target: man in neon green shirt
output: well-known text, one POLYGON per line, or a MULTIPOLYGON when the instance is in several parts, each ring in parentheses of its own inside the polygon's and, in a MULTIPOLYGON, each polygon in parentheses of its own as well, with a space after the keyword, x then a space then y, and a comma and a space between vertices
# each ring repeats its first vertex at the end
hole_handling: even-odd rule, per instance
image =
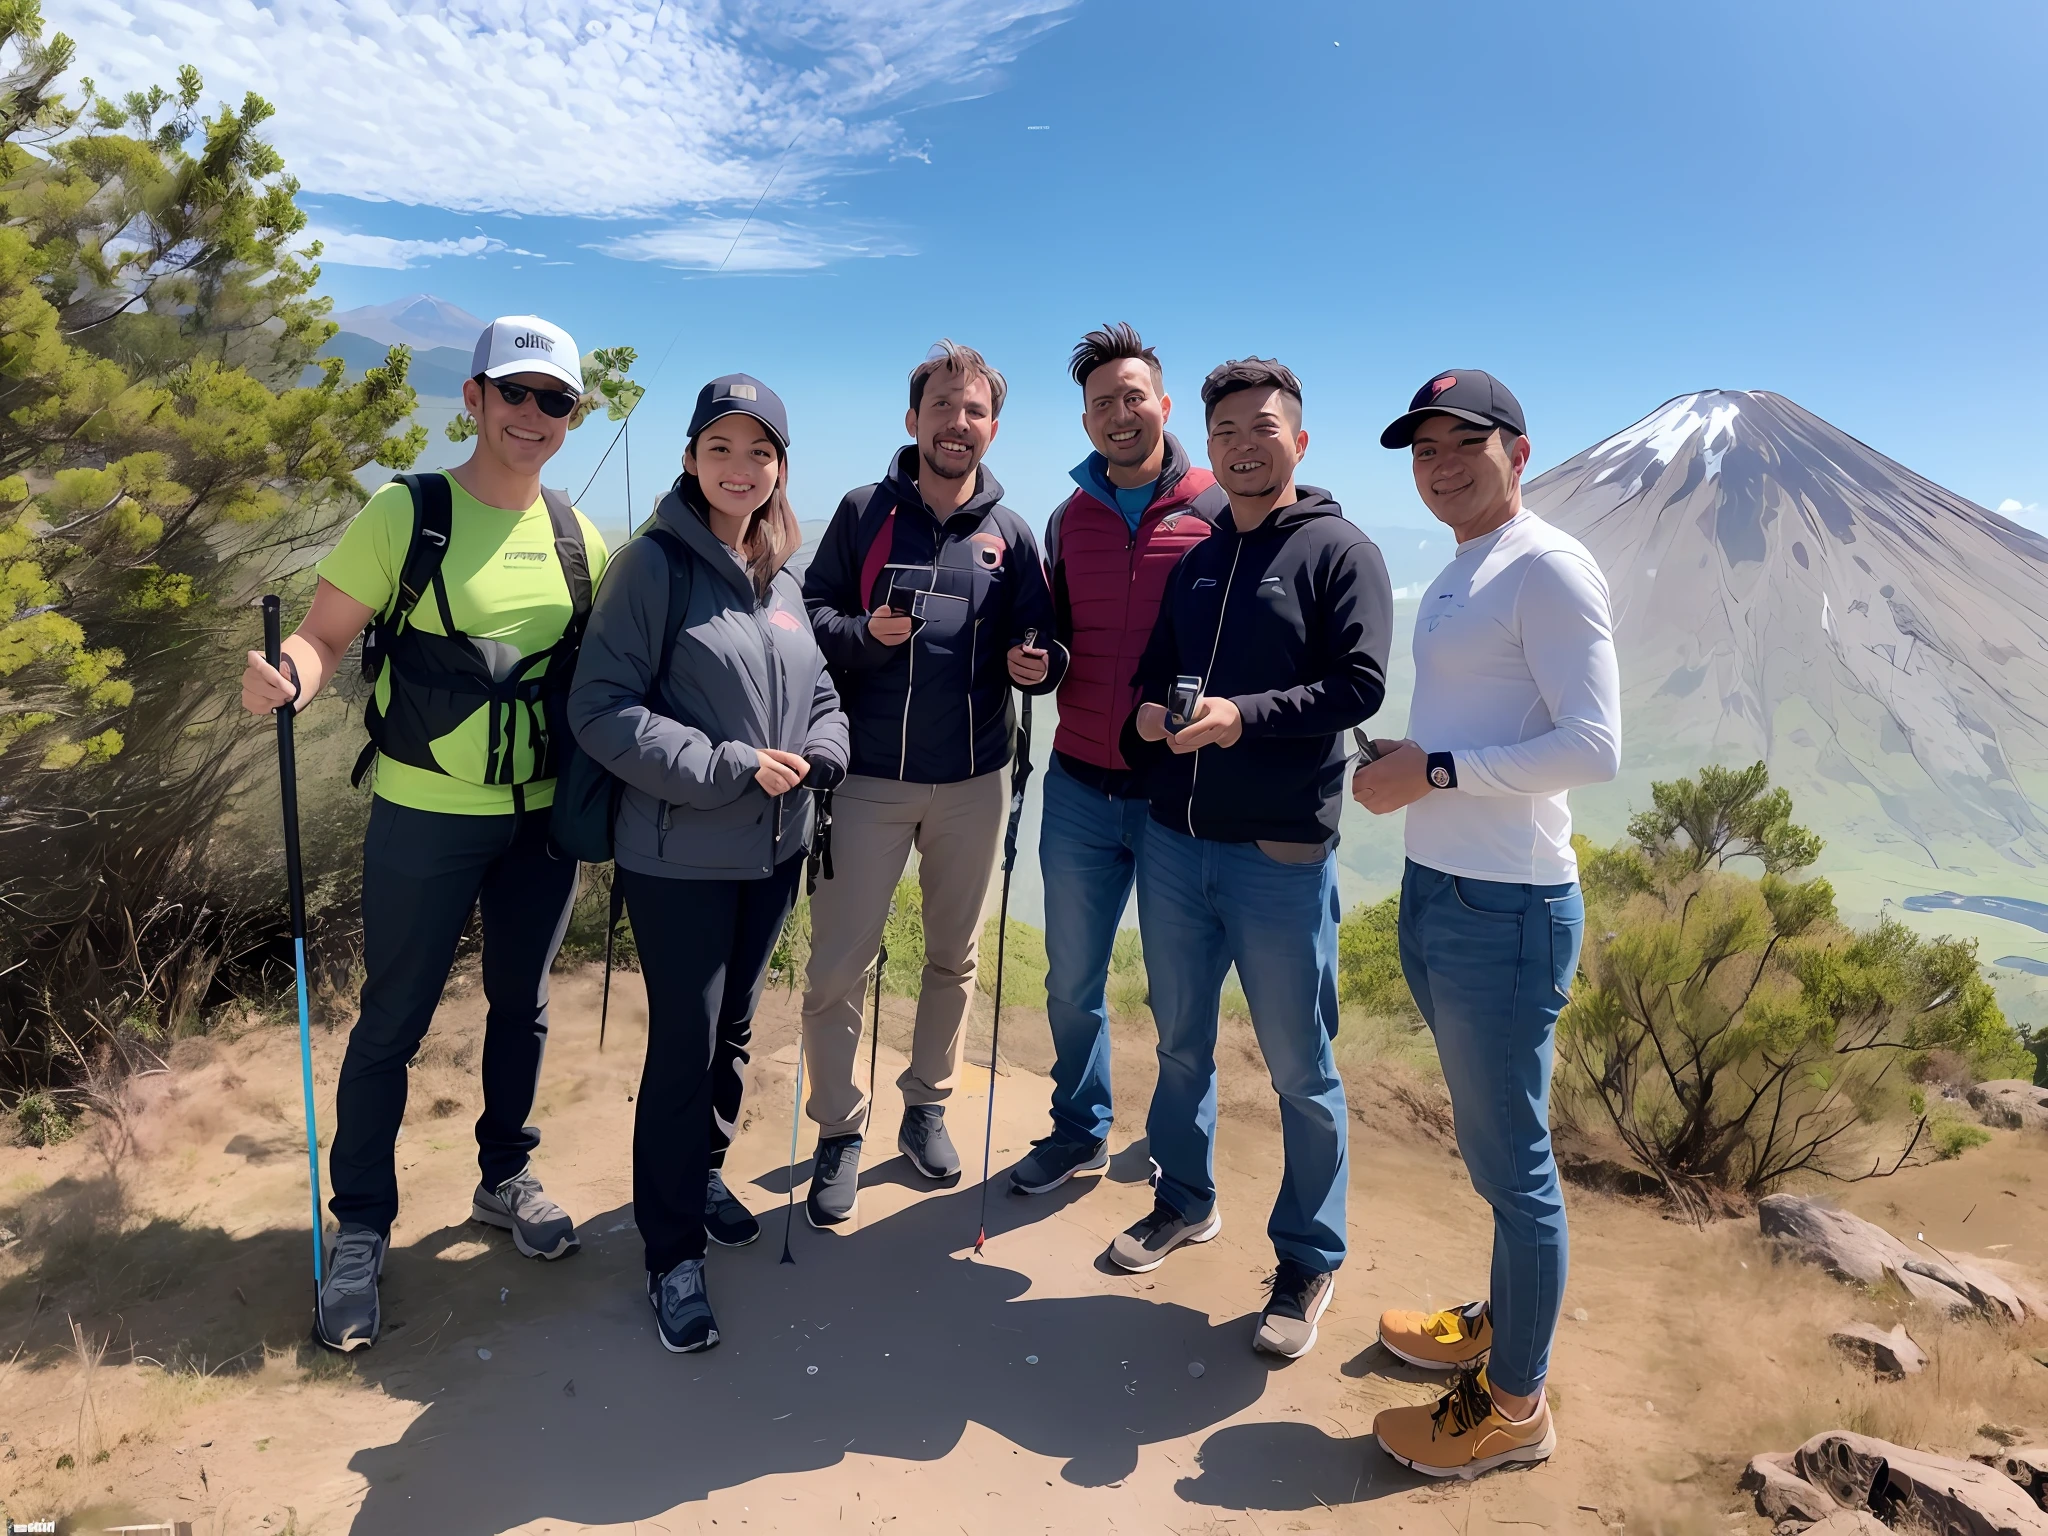
POLYGON ((337 1232, 326 1263, 316 1326, 323 1344, 345 1351, 375 1343, 380 1323, 377 1286, 398 1205, 394 1147, 406 1104, 408 1066, 426 1033, 470 913, 481 907, 488 1021, 481 1065, 484 1109, 476 1124, 481 1175, 471 1217, 509 1229, 522 1254, 552 1260, 577 1250, 574 1222, 545 1196, 529 1165, 540 1132, 528 1124, 546 1037, 549 971, 574 901, 578 865, 551 850, 547 680, 564 682, 575 661, 563 639, 602 573, 607 551, 595 527, 539 482, 542 468, 560 447, 581 390, 579 355, 569 334, 532 315, 497 319, 480 337, 463 401, 478 427, 471 459, 450 472, 387 485, 374 494, 318 568, 316 595, 304 623, 284 642, 278 669, 251 651, 243 679, 243 706, 260 716, 295 700, 300 709, 331 679, 355 636, 376 620, 382 660, 368 717, 375 749, 375 799, 364 846, 364 983, 338 1086, 330 1171, 337 1232), (416 526, 439 564, 406 610, 416 526))

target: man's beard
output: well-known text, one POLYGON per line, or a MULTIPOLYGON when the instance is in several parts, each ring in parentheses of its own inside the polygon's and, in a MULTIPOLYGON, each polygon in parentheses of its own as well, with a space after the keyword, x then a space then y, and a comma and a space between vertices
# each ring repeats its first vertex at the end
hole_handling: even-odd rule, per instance
POLYGON ((924 467, 940 477, 952 480, 963 480, 978 470, 978 459, 971 461, 964 470, 957 471, 934 458, 931 452, 920 445, 920 460, 924 467))

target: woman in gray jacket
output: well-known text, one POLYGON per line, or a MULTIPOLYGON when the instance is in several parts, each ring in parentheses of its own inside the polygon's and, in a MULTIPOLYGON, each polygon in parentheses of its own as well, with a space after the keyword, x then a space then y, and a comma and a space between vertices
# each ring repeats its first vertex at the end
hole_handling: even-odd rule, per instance
POLYGON ((634 1203, 661 1340, 673 1352, 701 1350, 719 1342, 703 1275, 708 1230, 727 1245, 753 1241, 759 1224, 727 1191, 716 1167, 738 1120, 752 1021, 768 960, 794 902, 814 821, 812 790, 830 790, 846 772, 847 722, 808 623, 799 584, 782 568, 800 538, 786 495, 788 430, 783 403, 759 380, 736 374, 705 385, 692 417, 682 474, 649 525, 666 536, 635 538, 614 556, 589 618, 568 708, 581 747, 625 784, 614 828, 615 864, 648 992, 649 1036, 634 1129, 634 1203), (654 677, 670 623, 676 625, 666 676, 654 677))

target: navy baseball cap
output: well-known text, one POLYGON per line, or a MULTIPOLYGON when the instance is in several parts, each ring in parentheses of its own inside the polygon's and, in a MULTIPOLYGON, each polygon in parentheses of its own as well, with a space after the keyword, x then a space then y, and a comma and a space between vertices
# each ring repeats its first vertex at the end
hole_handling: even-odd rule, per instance
POLYGON ((1391 450, 1411 447, 1419 423, 1430 415, 1449 415, 1481 426, 1505 427, 1522 436, 1527 432, 1522 408, 1513 394, 1490 374, 1477 370, 1457 369, 1436 374, 1415 393, 1406 412, 1391 423, 1380 436, 1382 446, 1391 450))
POLYGON ((703 430, 716 420, 731 414, 747 414, 762 422, 784 450, 790 445, 786 409, 773 390, 754 377, 742 373, 716 378, 701 389, 686 435, 693 443, 703 430))

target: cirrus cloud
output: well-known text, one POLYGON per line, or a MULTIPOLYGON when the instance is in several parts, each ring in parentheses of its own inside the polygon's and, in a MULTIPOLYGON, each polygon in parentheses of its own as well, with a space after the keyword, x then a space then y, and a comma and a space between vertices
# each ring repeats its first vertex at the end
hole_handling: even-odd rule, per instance
POLYGON ((115 92, 163 81, 181 59, 200 62, 211 99, 257 92, 279 108, 271 135, 299 180, 312 191, 469 211, 614 217, 752 201, 792 140, 802 147, 776 180, 780 200, 802 200, 835 170, 914 150, 888 113, 909 103, 978 94, 1032 37, 1063 20, 1080 0, 780 0, 115 0, 68 0, 63 28, 76 39, 81 69, 115 92))
POLYGON ((307 241, 318 240, 323 247, 317 260, 325 264, 400 270, 408 269, 430 260, 449 257, 478 257, 512 249, 500 240, 481 235, 455 239, 428 240, 396 238, 310 226, 304 236, 307 241))
POLYGON ((915 254, 909 247, 884 235, 810 229, 756 219, 706 217, 682 224, 639 231, 594 244, 590 248, 618 258, 654 262, 685 269, 759 273, 790 272, 817 269, 841 260, 915 254))

